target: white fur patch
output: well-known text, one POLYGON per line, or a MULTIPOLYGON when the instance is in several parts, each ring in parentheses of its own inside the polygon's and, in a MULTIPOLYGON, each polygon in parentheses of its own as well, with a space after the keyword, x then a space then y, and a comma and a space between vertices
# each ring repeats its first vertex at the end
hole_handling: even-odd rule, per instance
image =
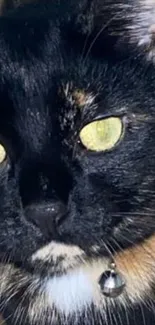
POLYGON ((55 277, 48 280, 45 286, 48 302, 49 306, 54 304, 56 308, 67 316, 67 315, 81 311, 92 303, 94 299, 94 289, 93 284, 89 278, 86 273, 81 270, 76 270, 73 272, 71 272, 60 277, 55 277))
POLYGON ((75 313, 81 312, 89 307, 90 307, 91 303, 99 307, 103 306, 104 298, 101 292, 98 282, 101 275, 108 267, 108 262, 106 259, 102 260, 95 263, 90 264, 81 266, 81 267, 68 272, 60 277, 56 276, 47 280, 44 284, 43 290, 45 294, 47 303, 51 308, 55 307, 58 311, 66 316, 71 315, 75 313))

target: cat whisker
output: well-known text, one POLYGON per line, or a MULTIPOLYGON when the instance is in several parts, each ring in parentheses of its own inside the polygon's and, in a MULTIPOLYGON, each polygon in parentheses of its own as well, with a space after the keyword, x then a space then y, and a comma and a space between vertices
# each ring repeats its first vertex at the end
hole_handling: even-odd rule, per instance
POLYGON ((109 19, 107 23, 102 26, 100 30, 99 30, 94 38, 91 43, 88 49, 84 59, 83 62, 83 67, 89 55, 91 50, 92 50, 92 48, 99 37, 102 33, 110 24, 114 19, 115 18, 116 18, 117 15, 113 15, 115 16, 109 19))
POLYGON ((37 290, 39 290, 40 283, 39 282, 39 281, 34 280, 36 281, 31 280, 30 285, 29 283, 25 291, 24 290, 24 294, 22 294, 22 298, 19 303, 14 313, 14 319, 16 324, 22 324, 23 319, 25 311, 24 307, 23 309, 25 299, 26 299, 28 295, 32 300, 33 302, 33 296, 37 290))
POLYGON ((86 37, 83 48, 80 59, 80 64, 79 62, 80 71, 82 66, 82 61, 84 58, 84 56, 86 48, 90 35, 89 33, 86 37))
POLYGON ((146 325, 146 321, 144 312, 143 307, 144 306, 140 304, 140 308, 142 316, 143 322, 144 325, 146 325))
POLYGON ((146 217, 153 216, 154 218, 155 214, 155 211, 150 213, 146 212, 140 212, 142 211, 136 212, 124 212, 126 211, 112 214, 112 217, 117 217, 128 216, 126 217, 131 216, 148 216, 146 217))
POLYGON ((110 246, 109 242, 105 243, 106 242, 102 241, 102 244, 105 248, 111 258, 114 259, 114 254, 115 252, 111 245, 110 246))

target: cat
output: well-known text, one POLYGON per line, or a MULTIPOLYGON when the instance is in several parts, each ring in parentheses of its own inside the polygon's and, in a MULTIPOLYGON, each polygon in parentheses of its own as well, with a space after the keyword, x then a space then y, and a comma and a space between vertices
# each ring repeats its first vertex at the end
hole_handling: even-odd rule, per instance
POLYGON ((88 1, 62 0, 53 0, 43 4, 37 3, 24 6, 0 19, 0 131, 0 300, 1 312, 7 325, 43 325, 99 325, 114 324, 131 325, 154 325, 155 241, 154 197, 155 193, 155 98, 154 94, 155 80, 155 68, 152 60, 146 60, 146 55, 136 47, 128 46, 128 51, 124 51, 123 41, 118 47, 108 33, 106 46, 101 46, 101 39, 93 38, 98 29, 94 21, 94 14, 90 15, 90 7, 88 1), (105 295, 102 279, 112 265, 115 262, 116 272, 126 284, 115 299, 105 295))

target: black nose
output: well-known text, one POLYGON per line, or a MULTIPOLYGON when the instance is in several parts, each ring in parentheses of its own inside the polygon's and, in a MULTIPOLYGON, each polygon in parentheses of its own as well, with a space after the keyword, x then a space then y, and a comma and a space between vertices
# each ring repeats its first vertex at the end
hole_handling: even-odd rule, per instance
POLYGON ((51 236, 56 232, 56 228, 58 224, 64 216, 66 212, 66 208, 64 204, 62 202, 58 201, 53 201, 55 202, 49 201, 51 202, 35 203, 30 205, 25 208, 25 216, 28 221, 34 224, 38 227, 40 228, 41 232, 42 232, 47 236, 51 236))

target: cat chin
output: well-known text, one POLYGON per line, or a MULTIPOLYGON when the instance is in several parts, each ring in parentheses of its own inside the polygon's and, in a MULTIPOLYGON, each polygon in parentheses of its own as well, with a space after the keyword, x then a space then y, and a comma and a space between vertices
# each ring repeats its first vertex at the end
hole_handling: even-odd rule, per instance
POLYGON ((57 316, 64 320, 65 325, 67 319, 72 318, 78 319, 80 315, 85 314, 93 309, 99 312, 104 317, 106 323, 106 317, 107 309, 117 307, 124 308, 143 301, 146 296, 151 296, 151 282, 154 276, 153 273, 153 268, 148 270, 148 257, 145 261, 146 256, 140 255, 144 253, 138 245, 134 250, 128 250, 124 253, 118 254, 116 258, 117 265, 126 282, 126 288, 122 294, 116 299, 107 299, 103 294, 99 284, 100 277, 103 272, 108 269, 108 259, 102 258, 90 262, 69 271, 65 275, 49 277, 43 280, 40 289, 40 293, 36 298, 29 308, 29 317, 32 323, 33 323, 38 314, 38 319, 42 319, 42 315, 46 315, 51 311, 51 324, 58 323, 57 316), (143 265, 142 269, 137 269, 138 263, 140 267, 143 265), (139 264, 141 259, 143 256, 144 260, 139 264), (41 306, 41 308, 38 313, 38 306, 41 306), (145 272, 149 272, 149 276, 145 273, 145 272), (131 266, 130 263, 134 263, 131 266))
POLYGON ((154 270, 155 266, 154 259, 152 259, 152 253, 155 242, 155 237, 153 236, 142 243, 118 253, 114 256, 115 262, 119 271, 125 280, 126 284, 124 292, 115 300, 106 298, 102 292, 99 284, 99 280, 103 272, 107 270, 109 266, 109 258, 103 258, 93 259, 90 261, 84 261, 84 254, 78 247, 52 243, 47 246, 33 255, 33 261, 37 258, 42 258, 42 263, 44 258, 48 256, 47 251, 55 251, 55 257, 61 252, 73 261, 78 255, 82 254, 83 258, 83 262, 78 264, 64 273, 65 274, 49 276, 41 280, 40 293, 29 310, 29 316, 32 320, 36 315, 39 305, 43 307, 42 314, 47 314, 47 309, 52 311, 50 312, 61 316, 59 317, 72 317, 83 313, 87 310, 91 309, 92 306, 101 312, 106 311, 108 305, 111 309, 115 304, 125 307, 143 301, 147 296, 151 297, 151 284, 155 279, 154 270))
POLYGON ((42 277, 41 275, 28 273, 22 269, 14 267, 12 264, 0 264, 0 271, 1 279, 0 294, 3 298, 2 305, 8 306, 12 298, 17 308, 14 314, 14 321, 20 320, 23 310, 28 320, 26 324, 48 324, 52 325, 59 324, 70 324, 67 320, 73 318, 79 320, 74 324, 84 324, 79 322, 80 315, 85 314, 89 315, 90 311, 95 310, 95 312, 99 312, 106 321, 107 310, 116 307, 125 308, 144 301, 152 296, 151 289, 152 285, 155 281, 155 256, 153 256, 155 244, 155 235, 141 243, 115 254, 114 258, 117 268, 125 280, 126 285, 123 293, 117 299, 107 299, 103 294, 99 285, 99 281, 101 274, 109 268, 109 259, 104 257, 95 258, 90 261, 86 260, 83 251, 79 248, 75 246, 69 246, 53 242, 39 250, 31 257, 34 262, 39 259, 40 263, 51 260, 51 251, 56 259, 64 254, 67 264, 67 255, 72 267, 67 267, 66 271, 60 275, 56 272, 53 276, 47 275, 42 277), (77 257, 82 256, 82 261, 75 264, 77 257))

